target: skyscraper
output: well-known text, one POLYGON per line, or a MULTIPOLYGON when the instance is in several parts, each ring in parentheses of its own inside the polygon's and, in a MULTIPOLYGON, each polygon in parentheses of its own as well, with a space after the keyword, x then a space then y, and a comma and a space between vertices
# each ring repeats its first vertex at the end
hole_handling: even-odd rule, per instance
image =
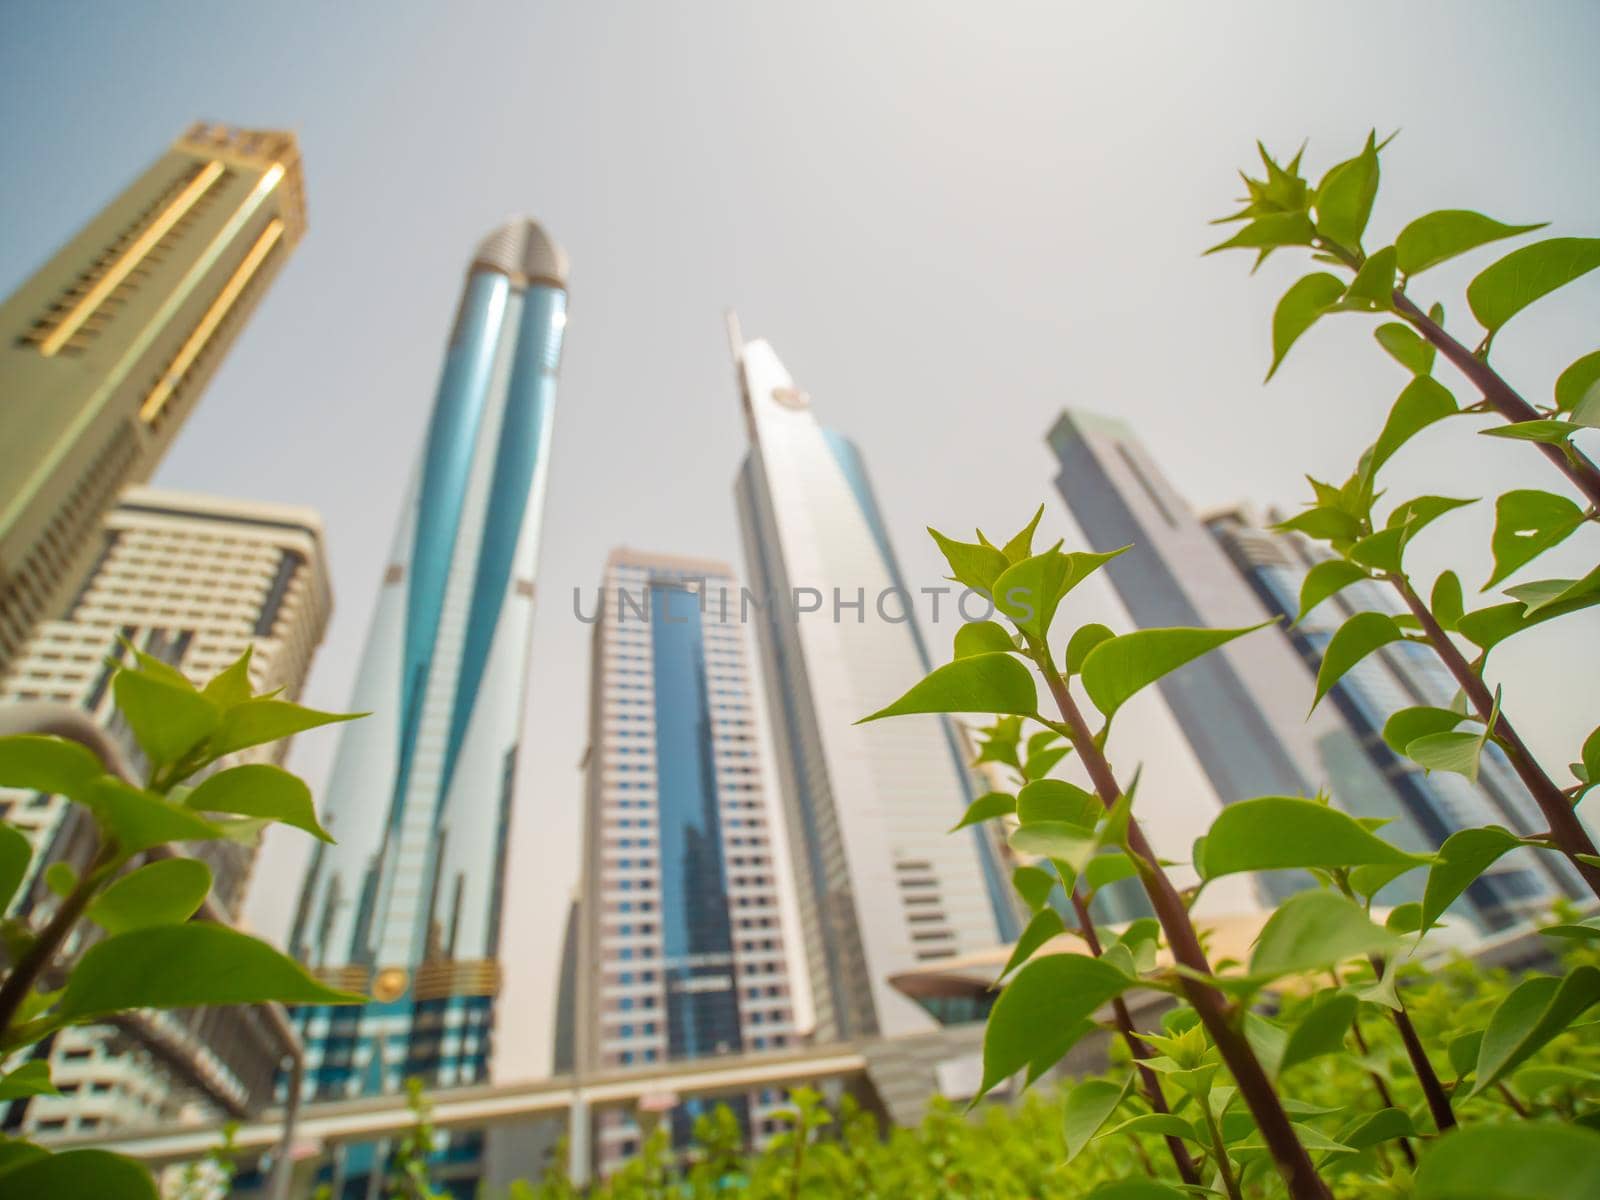
MULTIPOLYGON (((318 848, 303 887, 292 937, 292 951, 319 974, 374 997, 365 1007, 302 1009, 295 1015, 307 1045, 307 1094, 325 1099, 394 1090, 413 1075, 436 1087, 481 1082, 487 1077, 500 973, 498 957, 503 879, 524 692, 542 507, 549 466, 554 399, 566 309, 566 257, 539 224, 518 218, 491 233, 476 247, 447 349, 426 438, 402 510, 357 677, 352 704, 375 715, 344 732, 327 787, 327 823, 339 845, 318 848)), ((371 1157, 345 1165, 355 1179, 372 1166, 371 1157)))
POLYGON ((246 320, 306 228, 300 156, 293 134, 196 124, 0 306, 0 376, 6 381, 0 426, 0 675, 40 620, 61 614, 94 564, 100 519, 124 486, 147 479, 246 320))
POLYGON ((946 833, 975 792, 951 722, 935 716, 855 725, 858 718, 891 701, 930 670, 930 661, 858 449, 820 423, 767 342, 742 343, 735 334, 734 351, 751 446, 737 481, 736 495, 761 653, 779 784, 794 862, 802 932, 815 1005, 818 1040, 932 1029, 932 1017, 888 984, 888 976, 929 961, 992 946, 1016 935, 1016 912, 987 828, 952 837, 946 833))
MULTIPOLYGON (((112 709, 109 663, 129 656, 124 642, 200 680, 208 679, 251 647, 250 679, 256 692, 282 688, 288 698, 298 697, 330 615, 331 597, 321 521, 313 510, 285 505, 238 501, 138 487, 128 489, 105 519, 94 571, 63 619, 41 622, 0 687, 0 704, 41 700, 83 708, 109 725, 132 766, 141 762, 135 741, 112 709)), ((222 1109, 253 1094, 257 1106, 270 1099, 273 1061, 252 1038, 247 1009, 146 1014, 137 1029, 153 1029, 164 1052, 153 1056, 137 1046, 119 1052, 116 1031, 106 1026, 71 1027, 58 1033, 45 1047, 63 1095, 16 1100, 5 1122, 30 1133, 81 1133, 168 1119, 196 1097, 222 1109)), ((19 911, 45 892, 44 868, 52 862, 88 856, 93 840, 82 837, 83 812, 56 796, 0 788, 0 814, 30 837, 37 851, 17 895, 19 911)), ((220 841, 195 846, 213 873, 213 898, 225 913, 236 916, 249 876, 254 850, 234 842, 220 841)), ((236 761, 282 761, 286 742, 240 752, 236 761)))
MULTIPOLYGON (((1499 748, 1490 743, 1483 752, 1477 783, 1453 772, 1429 772, 1393 751, 1382 738, 1383 725, 1395 711, 1417 705, 1448 707, 1457 690, 1454 680, 1430 647, 1399 641, 1380 648, 1345 674, 1323 703, 1333 705, 1354 732, 1363 751, 1391 785, 1404 808, 1432 847, 1462 828, 1497 824, 1528 836, 1543 828, 1535 805, 1499 748)), ((1265 529, 1241 508, 1209 514, 1204 523, 1264 606, 1282 618, 1279 629, 1315 676, 1332 636, 1347 618, 1362 610, 1401 614, 1405 608, 1390 588, 1364 580, 1342 589, 1296 623, 1301 585, 1313 565, 1331 555, 1301 534, 1265 529)), ((1554 895, 1581 895, 1581 879, 1557 856, 1522 849, 1498 860, 1468 888, 1461 906, 1485 929, 1498 930, 1547 908, 1554 895)))
MULTIPOLYGON (((792 1046, 797 1034, 780 911, 776 860, 761 777, 752 688, 740 621, 741 592, 730 568, 722 563, 618 549, 609 556, 594 631, 583 865, 578 938, 578 1067, 592 1071, 792 1046)), ((629 1115, 612 1109, 599 1115, 595 1150, 601 1172, 610 1172, 636 1150, 640 1133, 629 1115)), ((757 1139, 773 1130, 772 1109, 782 1103, 781 1094, 757 1092, 732 1098, 731 1105, 757 1139)), ((686 1144, 701 1101, 678 1105, 671 1118, 676 1142, 686 1144)))

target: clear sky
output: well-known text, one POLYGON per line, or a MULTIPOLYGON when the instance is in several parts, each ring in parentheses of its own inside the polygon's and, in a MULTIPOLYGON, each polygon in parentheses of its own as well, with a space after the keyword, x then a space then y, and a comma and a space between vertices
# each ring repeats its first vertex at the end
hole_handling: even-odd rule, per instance
MULTIPOLYGON (((313 505, 327 518, 338 608, 307 694, 311 704, 344 706, 405 479, 419 441, 467 257, 480 235, 515 212, 543 220, 572 256, 571 313, 556 429, 512 879, 504 1078, 539 1070, 550 960, 575 872, 587 628, 571 619, 571 590, 595 584, 614 544, 739 560, 731 487, 744 440, 720 314, 736 306, 748 335, 769 337, 823 417, 861 444, 913 587, 943 574, 921 527, 1008 529, 1049 499, 1047 526, 1063 521, 1041 435, 1063 404, 1110 411, 1131 422, 1194 504, 1300 502, 1303 472, 1343 479, 1405 379, 1353 316, 1317 328, 1265 389, 1271 305, 1305 263, 1285 252, 1250 279, 1245 255, 1201 259, 1259 137, 1286 151, 1308 137, 1314 170, 1354 152, 1369 127, 1394 130, 1372 236, 1433 208, 1473 207, 1507 221, 1549 220, 1560 234, 1600 235, 1600 132, 1594 88, 1600 9, 1595 3, 1136 4, 655 0, 498 4, 10 3, 0 9, 0 290, 14 287, 196 117, 296 131, 303 150, 311 228, 159 470, 160 485, 313 505)), ((1501 653, 1508 705, 1552 764, 1565 764, 1600 708, 1600 619, 1569 618, 1501 653)), ((1485 495, 1514 486, 1562 486, 1531 448, 1476 437, 1465 424, 1402 454, 1391 470, 1399 492, 1485 495)), ((1521 315, 1496 342, 1496 359, 1527 395, 1544 399, 1559 369, 1600 342, 1600 275, 1521 315)), ((280 936, 294 900, 304 842, 289 831, 268 840, 252 904, 262 932, 280 936)), ((1464 556, 1485 579, 1489 514, 1483 505, 1443 521, 1413 555, 1424 569, 1464 556)), ((1486 254, 1419 280, 1416 293, 1453 299, 1451 323, 1471 333, 1460 289, 1486 254)), ((1594 541, 1546 560, 1529 577, 1569 574, 1594 562, 1594 541)), ((334 739, 310 737, 295 762, 319 783, 334 739)))

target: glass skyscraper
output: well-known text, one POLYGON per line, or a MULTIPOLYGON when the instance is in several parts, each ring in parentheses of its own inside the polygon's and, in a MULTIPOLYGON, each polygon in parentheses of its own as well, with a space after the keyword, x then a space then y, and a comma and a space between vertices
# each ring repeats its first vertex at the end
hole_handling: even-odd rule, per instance
MULTIPOLYGON (((761 776, 751 679, 740 622, 741 590, 723 563, 618 549, 608 559, 594 633, 583 867, 578 938, 577 1065, 584 1071, 612 1071, 725 1054, 785 1049, 796 1044, 793 1003, 778 897, 778 863, 761 776)), ((607 1174, 637 1150, 641 1132, 629 1114, 607 1109, 594 1120, 595 1158, 607 1174)), ((773 1131, 781 1093, 757 1091, 727 1100, 756 1140, 773 1131)), ((694 1118, 708 1103, 692 1100, 675 1106, 671 1118, 675 1142, 686 1144, 694 1118)))
POLYGON ((796 877, 801 927, 815 1006, 817 1040, 896 1034, 934 1028, 930 1014, 888 984, 889 976, 944 958, 988 948, 1016 936, 1016 911, 989 830, 980 826, 958 837, 947 834, 976 790, 950 721, 933 715, 856 725, 857 719, 896 698, 929 671, 931 663, 859 452, 847 439, 823 427, 769 345, 735 339, 738 375, 751 446, 738 478, 736 496, 751 588, 763 604, 751 610, 761 653, 778 779, 796 877))
POLYGON ((308 1048, 307 1094, 322 1099, 396 1090, 409 1075, 439 1087, 486 1080, 496 997, 502 890, 558 368, 566 313, 566 257, 539 224, 519 218, 492 232, 475 250, 450 339, 426 437, 403 507, 356 682, 352 707, 375 715, 346 727, 328 783, 326 821, 339 844, 318 848, 303 887, 292 939, 293 952, 321 976, 374 997, 363 1007, 303 1009, 296 1016, 308 1048))

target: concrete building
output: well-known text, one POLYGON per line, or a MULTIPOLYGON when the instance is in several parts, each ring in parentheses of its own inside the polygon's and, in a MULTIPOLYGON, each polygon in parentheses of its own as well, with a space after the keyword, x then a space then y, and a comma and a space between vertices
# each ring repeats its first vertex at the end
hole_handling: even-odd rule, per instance
MULTIPOLYGON (((517 218, 487 235, 470 261, 424 444, 405 499, 354 688, 353 706, 378 715, 344 727, 327 790, 326 821, 339 844, 318 847, 303 886, 292 936, 292 952, 325 978, 374 997, 367 1006, 301 1009, 296 1016, 307 1046, 307 1095, 320 1099, 395 1091, 412 1075, 437 1088, 486 1080, 501 976, 499 949, 505 861, 525 689, 543 501, 549 469, 557 375, 566 316, 566 257, 537 223, 517 218)), ((346 1159, 336 1189, 358 1194, 380 1162, 371 1155, 346 1159)), ((471 1175, 473 1148, 454 1146, 449 1170, 471 1175)))
POLYGON ((300 156, 293 134, 198 123, 0 305, 0 378, 5 379, 0 431, 0 676, 42 619, 64 614, 92 567, 99 549, 99 521, 125 486, 146 480, 306 227, 300 156))
MULTIPOLYGON (((723 1055, 792 1049, 798 1039, 779 897, 778 863, 761 774, 752 681, 739 616, 740 588, 730 568, 722 563, 618 549, 608 557, 594 635, 582 883, 578 930, 577 1067, 589 1073, 723 1055)), ((594 1150, 599 1170, 607 1174, 637 1151, 641 1133, 632 1115, 614 1109, 596 1117, 594 1150)), ((782 1093, 766 1088, 726 1099, 756 1142, 776 1130, 771 1110, 783 1104, 782 1093)), ((676 1144, 687 1144, 695 1117, 709 1105, 693 1100, 673 1107, 669 1118, 676 1144)))
MULTIPOLYGON (((299 694, 331 613, 329 574, 320 519, 311 509, 238 501, 138 487, 128 489, 105 519, 93 572, 63 618, 42 623, 22 648, 0 690, 0 702, 45 701, 84 708, 115 732, 133 766, 141 762, 133 738, 112 711, 110 676, 130 645, 203 681, 251 648, 251 682, 258 692, 281 687, 291 700, 299 694)), ((245 1009, 161 1014, 149 1026, 159 1044, 185 1047, 184 1056, 200 1068, 181 1079, 170 1069, 173 1061, 108 1026, 69 1027, 50 1043, 52 1074, 63 1095, 16 1102, 6 1120, 25 1133, 71 1133, 165 1120, 193 1101, 226 1108, 270 1095, 271 1060, 264 1062, 253 1033, 228 1019, 245 1009)), ((16 902, 19 912, 41 894, 44 866, 71 856, 77 810, 60 797, 0 788, 0 815, 30 837, 37 851, 16 902)), ((253 848, 219 841, 197 847, 214 874, 214 899, 225 914, 236 915, 249 879, 253 848)), ((286 742, 241 752, 233 761, 282 761, 286 742)))
POLYGON ((977 792, 952 724, 941 717, 914 717, 856 726, 856 719, 890 702, 927 673, 931 665, 860 454, 852 442, 820 425, 810 403, 765 341, 743 342, 734 330, 734 352, 750 447, 735 488, 766 689, 779 786, 796 874, 800 921, 820 1041, 931 1030, 930 1014, 888 984, 889 976, 927 962, 992 946, 1016 936, 1016 907, 988 828, 953 837, 945 834, 977 792))

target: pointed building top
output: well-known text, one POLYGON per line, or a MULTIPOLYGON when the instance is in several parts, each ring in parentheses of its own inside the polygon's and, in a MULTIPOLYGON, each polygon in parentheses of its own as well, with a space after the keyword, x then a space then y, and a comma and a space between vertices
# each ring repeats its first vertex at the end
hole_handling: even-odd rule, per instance
POLYGON ((477 246, 471 269, 487 268, 509 276, 518 288, 537 284, 565 289, 569 263, 565 253, 542 226, 530 218, 516 217, 487 235, 477 246))

